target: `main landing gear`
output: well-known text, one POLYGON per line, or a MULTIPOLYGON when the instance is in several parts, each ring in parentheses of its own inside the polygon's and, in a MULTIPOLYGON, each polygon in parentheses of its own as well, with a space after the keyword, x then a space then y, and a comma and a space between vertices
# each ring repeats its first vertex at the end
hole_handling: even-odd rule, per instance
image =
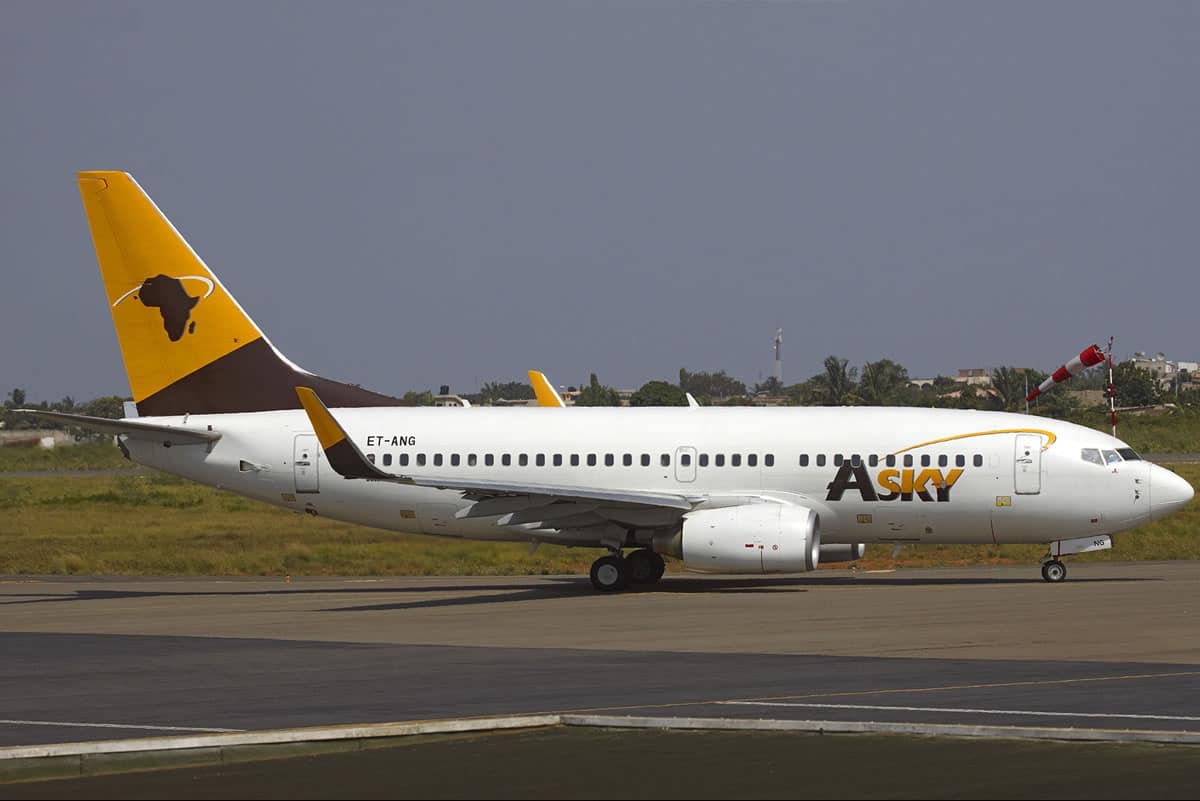
POLYGON ((655 584, 665 572, 665 563, 662 556, 649 549, 644 548, 632 551, 626 558, 618 551, 597 559, 591 567, 590 576, 593 587, 600 592, 612 592, 626 589, 631 584, 655 584))

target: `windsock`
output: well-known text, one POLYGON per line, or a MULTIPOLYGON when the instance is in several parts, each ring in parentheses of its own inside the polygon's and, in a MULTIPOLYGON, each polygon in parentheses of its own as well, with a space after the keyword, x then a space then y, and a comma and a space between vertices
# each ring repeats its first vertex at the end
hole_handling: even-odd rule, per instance
POLYGON ((1076 357, 1060 367, 1038 387, 1030 392, 1026 397, 1027 402, 1032 400, 1055 384, 1062 382, 1082 372, 1086 369, 1102 362, 1105 358, 1104 352, 1094 344, 1083 351, 1076 357))

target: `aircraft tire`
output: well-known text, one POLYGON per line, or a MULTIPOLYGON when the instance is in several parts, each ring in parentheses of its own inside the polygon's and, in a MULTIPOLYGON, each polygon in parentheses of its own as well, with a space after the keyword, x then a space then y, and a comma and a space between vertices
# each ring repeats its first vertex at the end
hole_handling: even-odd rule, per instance
POLYGON ((596 590, 602 592, 612 592, 626 589, 630 582, 630 571, 629 566, 625 559, 618 554, 600 557, 592 564, 590 572, 591 583, 596 590))
POLYGON ((1041 570, 1043 579, 1047 582, 1052 583, 1059 583, 1065 580, 1067 571, 1064 563, 1058 560, 1052 560, 1043 564, 1041 570))
POLYGON ((660 555, 648 549, 643 548, 631 552, 626 559, 629 568, 631 583, 647 585, 656 583, 662 576, 665 571, 665 562, 660 555))

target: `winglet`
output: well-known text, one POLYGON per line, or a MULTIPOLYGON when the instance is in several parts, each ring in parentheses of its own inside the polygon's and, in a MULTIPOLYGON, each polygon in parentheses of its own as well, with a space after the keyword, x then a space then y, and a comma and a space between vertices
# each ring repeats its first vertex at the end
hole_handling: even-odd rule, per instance
POLYGON ((313 390, 307 387, 296 386, 295 390, 330 464, 336 472, 346 478, 353 479, 359 478, 389 480, 395 480, 396 477, 377 468, 364 456, 313 390))
POLYGON ((565 405, 558 393, 550 383, 544 374, 538 371, 528 370, 528 374, 531 386, 534 390, 539 407, 564 407, 565 405))
POLYGON ((697 409, 700 405, 689 391, 685 393, 689 408, 690 407, 697 409))

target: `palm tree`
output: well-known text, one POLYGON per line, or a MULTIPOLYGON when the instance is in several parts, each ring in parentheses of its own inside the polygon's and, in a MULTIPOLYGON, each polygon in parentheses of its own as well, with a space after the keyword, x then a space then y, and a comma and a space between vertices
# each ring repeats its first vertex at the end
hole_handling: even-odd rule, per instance
POLYGON ((854 393, 857 368, 848 368, 848 359, 843 359, 830 354, 824 361, 825 372, 814 377, 813 382, 820 387, 825 405, 850 405, 858 398, 854 393))

